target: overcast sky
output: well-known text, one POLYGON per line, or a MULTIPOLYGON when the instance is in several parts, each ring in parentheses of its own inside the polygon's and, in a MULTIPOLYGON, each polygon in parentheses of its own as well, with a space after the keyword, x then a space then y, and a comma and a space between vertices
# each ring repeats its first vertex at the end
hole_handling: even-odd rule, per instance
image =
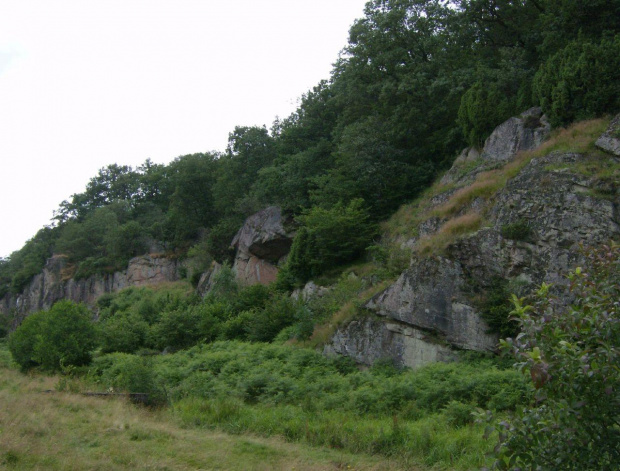
POLYGON ((347 44, 348 30, 356 18, 362 18, 365 0, 53 0, 0 0, 0 256, 9 255, 50 221, 54 208, 74 193, 83 191, 89 179, 102 167, 114 163, 136 166, 148 159, 166 164, 179 155, 225 149, 228 135, 236 125, 271 125, 276 116, 287 117, 295 108, 299 97, 322 79, 327 79, 339 52, 347 44))

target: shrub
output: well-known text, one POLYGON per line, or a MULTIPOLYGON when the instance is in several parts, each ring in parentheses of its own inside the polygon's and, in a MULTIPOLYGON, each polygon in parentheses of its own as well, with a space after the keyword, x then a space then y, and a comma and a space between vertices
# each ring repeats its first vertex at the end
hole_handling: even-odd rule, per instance
POLYGON ((508 281, 500 277, 494 277, 491 281, 490 287, 483 292, 483 298, 479 305, 481 317, 483 318, 489 327, 489 331, 498 334, 502 338, 514 335, 518 330, 518 323, 511 317, 512 307, 510 300, 510 294, 508 290, 508 281))
POLYGON ((462 427, 474 422, 474 415, 472 415, 475 410, 474 406, 455 400, 451 400, 442 411, 448 423, 455 427, 462 427))
POLYGON ((118 352, 132 353, 145 346, 149 326, 138 314, 131 312, 130 313, 122 312, 106 319, 100 324, 100 330, 101 348, 103 353, 118 352))
POLYGON ((324 272, 328 269, 359 257, 371 242, 376 230, 375 225, 369 221, 369 216, 362 199, 354 199, 346 206, 341 203, 336 204, 330 209, 315 206, 299 218, 302 225, 294 239, 289 256, 287 265, 289 272, 303 282, 324 272))
POLYGON ((268 342, 273 340, 282 329, 293 324, 297 316, 297 311, 302 307, 284 293, 283 295, 275 295, 270 302, 266 305, 264 309, 256 311, 254 315, 249 320, 247 328, 248 336, 248 340, 255 341, 268 342))
POLYGON ((166 396, 165 391, 161 384, 157 381, 153 366, 153 361, 150 357, 137 356, 119 353, 116 353, 99 358, 95 362, 95 371, 97 371, 102 375, 100 380, 103 384, 108 385, 116 389, 130 393, 140 393, 148 396, 145 402, 141 401, 147 405, 159 405, 166 402, 166 396))
POLYGON ((9 338, 9 347, 14 359, 24 370, 37 365, 49 371, 59 370, 61 367, 70 365, 79 366, 87 364, 91 361, 91 351, 96 347, 96 333, 94 325, 91 320, 91 314, 85 306, 68 301, 59 301, 48 311, 43 311, 33 314, 26 318, 22 324, 9 338))
POLYGON ((168 348, 175 350, 187 348, 193 345, 203 338, 203 332, 211 338, 215 338, 217 334, 213 331, 216 327, 217 321, 214 320, 212 316, 203 316, 200 307, 192 306, 164 312, 157 323, 152 326, 151 333, 151 344, 160 349, 168 348))
POLYGON ((495 127, 514 114, 516 107, 514 101, 507 98, 505 93, 495 84, 489 84, 478 81, 466 91, 462 98, 458 113, 458 121, 465 137, 470 146, 481 147, 486 139, 491 133, 495 127))
POLYGON ((613 39, 604 39, 599 43, 595 43, 579 40, 568 43, 565 48, 553 55, 541 66, 534 79, 534 93, 551 122, 555 126, 565 125, 576 120, 581 120, 616 112, 620 109, 620 34, 613 39))
POLYGON ((620 459, 620 353, 617 347, 620 341, 620 246, 605 246, 597 251, 586 252, 589 264, 588 273, 578 267, 569 277, 571 290, 575 298, 574 304, 567 306, 553 301, 547 284, 540 288, 532 305, 524 305, 522 300, 514 298, 515 314, 520 318, 522 333, 516 339, 503 342, 503 347, 517 359, 520 370, 529 378, 536 389, 535 402, 517 412, 513 420, 498 424, 499 442, 495 469, 588 470, 615 470, 620 459))
POLYGON ((35 346, 42 332, 45 312, 39 311, 28 316, 22 323, 9 337, 8 347, 14 360, 24 371, 39 364, 34 357, 35 346))
POLYGON ((10 316, 3 313, 0 313, 0 339, 7 337, 10 331, 10 328, 11 320, 10 316))

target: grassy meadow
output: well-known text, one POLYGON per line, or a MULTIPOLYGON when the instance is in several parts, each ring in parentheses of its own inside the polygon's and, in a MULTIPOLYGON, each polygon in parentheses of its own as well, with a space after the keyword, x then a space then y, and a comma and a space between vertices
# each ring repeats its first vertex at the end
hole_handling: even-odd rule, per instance
POLYGON ((324 358, 311 350, 277 345, 218 342, 174 354, 147 358, 126 354, 104 355, 95 360, 89 371, 57 376, 19 373, 2 343, 0 391, 0 467, 8 469, 74 470, 101 469, 183 470, 188 469, 257 470, 314 470, 347 469, 370 470, 456 470, 477 469, 489 463, 487 455, 496 440, 483 438, 484 426, 473 423, 472 413, 477 405, 502 410, 521 400, 525 391, 516 375, 485 360, 458 365, 436 365, 413 372, 382 365, 365 372, 324 358), (164 390, 158 407, 135 406, 123 398, 85 397, 81 391, 148 391, 153 399, 164 390))
POLYGON ((25 375, 10 366, 10 357, 4 345, 0 345, 0 462, 0 469, 15 470, 162 470, 387 470, 422 469, 391 459, 351 453, 341 450, 287 443, 279 437, 265 438, 252 435, 233 435, 214 430, 185 425, 168 409, 151 409, 133 405, 122 399, 86 397, 76 392, 58 391, 62 378, 57 376, 25 375))

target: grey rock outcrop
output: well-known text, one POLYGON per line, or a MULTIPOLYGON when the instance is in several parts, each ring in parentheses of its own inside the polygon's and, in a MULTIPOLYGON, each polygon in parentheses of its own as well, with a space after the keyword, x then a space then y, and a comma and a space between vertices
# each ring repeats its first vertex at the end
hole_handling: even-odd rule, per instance
POLYGON ((454 162, 451 168, 442 178, 440 182, 445 185, 452 184, 467 184, 473 182, 479 173, 495 168, 512 159, 520 152, 534 149, 540 145, 549 135, 551 128, 547 119, 540 108, 535 107, 526 111, 517 117, 510 118, 495 129, 485 142, 483 149, 480 151, 472 147, 465 148, 454 162))
POLYGON ((237 250, 233 267, 238 281, 244 285, 259 284, 269 284, 275 280, 278 270, 277 266, 285 258, 289 251, 292 243, 293 233, 286 227, 290 222, 283 218, 280 208, 273 206, 265 209, 249 217, 233 239, 231 246, 237 250))
POLYGON ((196 291, 200 296, 205 297, 210 292, 212 288, 218 273, 222 270, 222 265, 216 262, 213 262, 207 271, 200 275, 200 280, 198 280, 198 284, 196 287, 196 291))
POLYGON ((447 343, 460 348, 474 350, 494 350, 498 340, 496 335, 487 334, 488 326, 484 323, 463 292, 465 276, 459 263, 442 257, 421 259, 400 275, 395 283, 369 301, 364 307, 386 317, 427 332, 432 332, 447 343))
POLYGON ((291 294, 291 298, 297 300, 301 300, 305 302, 315 298, 319 298, 322 297, 329 292, 329 288, 318 285, 312 281, 310 281, 305 284, 303 288, 299 288, 294 290, 291 294))
POLYGON ((509 160, 519 152, 536 148, 547 138, 551 128, 549 123, 539 107, 535 107, 528 110, 517 117, 513 117, 509 119, 496 128, 486 141, 482 153, 483 160, 498 161, 505 161, 509 160))
MULTIPOLYGON (((493 351, 499 338, 490 332, 480 315, 476 295, 492 288, 494 281, 500 279, 508 285, 510 291, 522 296, 543 282, 550 283, 560 302, 571 302, 564 275, 584 262, 579 245, 598 245, 620 237, 620 193, 617 187, 597 178, 592 172, 582 172, 583 164, 590 158, 587 154, 567 153, 552 153, 546 156, 533 159, 518 172, 492 200, 469 203, 464 211, 479 213, 487 221, 484 228, 459 238, 447 246, 442 256, 414 257, 410 265, 393 284, 364 304, 371 317, 356 320, 339 328, 324 352, 351 356, 363 364, 370 364, 377 359, 389 357, 398 364, 417 368, 429 361, 449 361, 454 350, 493 351)), ((498 150, 513 156, 525 146, 533 146, 546 131, 547 124, 535 125, 528 138, 515 138, 514 129, 529 132, 524 124, 513 121, 502 124, 494 133, 495 139, 504 132, 505 142, 487 141, 489 145, 478 159, 503 159, 498 150)), ((420 223, 417 232, 419 236, 409 241, 414 250, 421 237, 438 232, 450 220, 434 216, 420 223)), ((426 206, 432 209, 443 203, 455 192, 453 187, 443 195, 436 195, 426 206)), ((473 182, 474 178, 462 174, 456 186, 473 182)), ((457 165, 467 162, 469 150, 457 165)), ((475 174, 481 170, 477 167, 470 170, 475 174)), ((538 112, 527 115, 540 118, 538 112)))
POLYGON ((620 114, 618 114, 611 122, 606 132, 596 141, 595 145, 601 149, 614 155, 620 157, 620 114))
POLYGON ((432 334, 402 323, 381 320, 370 317, 364 319, 351 321, 345 329, 338 330, 333 339, 332 343, 325 348, 324 353, 330 356, 341 355, 350 357, 360 364, 370 366, 378 360, 390 359, 398 366, 421 366, 431 363, 452 361, 455 357, 455 353, 447 344, 436 338, 432 334))
POLYGON ((61 299, 67 299, 92 305, 101 295, 133 286, 143 286, 179 280, 179 261, 162 257, 155 257, 147 255, 136 257, 130 260, 126 270, 107 275, 97 275, 82 279, 76 280, 67 276, 67 258, 59 254, 49 259, 41 273, 35 276, 23 292, 17 295, 7 295, 0 301, 0 310, 5 312, 14 311, 21 318, 33 311, 50 308, 53 303, 61 299))

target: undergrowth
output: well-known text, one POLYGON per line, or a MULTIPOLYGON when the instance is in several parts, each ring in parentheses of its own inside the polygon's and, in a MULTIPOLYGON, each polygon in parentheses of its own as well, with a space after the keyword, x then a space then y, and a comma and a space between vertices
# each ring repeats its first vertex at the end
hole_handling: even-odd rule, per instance
MULTIPOLYGON (((358 452, 404 457, 431 466, 454 466, 457 470, 483 466, 488 446, 479 427, 472 424, 466 411, 472 411, 477 407, 499 411, 512 410, 530 394, 520 374, 490 359, 478 358, 451 364, 435 364, 413 371, 381 363, 365 371, 360 371, 349 358, 327 358, 313 350, 280 345, 216 342, 173 354, 152 358, 151 374, 158 390, 165 390, 175 414, 186 426, 214 428, 233 433, 252 433, 265 436, 280 435, 288 440, 358 452)), ((101 388, 115 387, 114 377, 123 377, 123 370, 134 368, 132 355, 112 354, 95 359, 90 378, 101 388)))

